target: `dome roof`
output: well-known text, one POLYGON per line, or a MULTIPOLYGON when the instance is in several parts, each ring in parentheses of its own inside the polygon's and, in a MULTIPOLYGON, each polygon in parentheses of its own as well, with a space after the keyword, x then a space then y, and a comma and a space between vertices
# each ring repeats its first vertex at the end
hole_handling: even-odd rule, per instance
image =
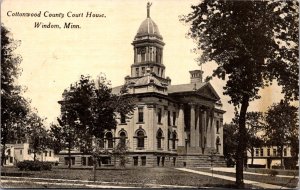
POLYGON ((142 36, 155 35, 160 37, 161 39, 161 36, 159 32, 158 27, 154 21, 149 17, 145 19, 141 24, 138 30, 136 35, 137 37, 142 36))

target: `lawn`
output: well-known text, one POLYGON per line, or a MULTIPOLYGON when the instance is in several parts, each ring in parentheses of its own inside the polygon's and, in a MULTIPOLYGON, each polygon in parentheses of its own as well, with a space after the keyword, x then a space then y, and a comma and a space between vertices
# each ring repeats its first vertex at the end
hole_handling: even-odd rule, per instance
MULTIPOLYGON (((105 169, 97 170, 96 175, 97 182, 106 182, 130 184, 134 186, 143 187, 149 187, 149 184, 172 185, 186 186, 207 187, 211 186, 216 187, 231 187, 235 184, 233 182, 220 179, 213 179, 209 176, 196 175, 192 173, 180 171, 173 168, 150 168, 136 167, 138 168, 114 169, 105 169)), ((10 176, 14 175, 35 178, 45 178, 81 180, 93 180, 93 173, 91 169, 73 169, 73 170, 57 168, 53 168, 52 171, 39 171, 35 172, 31 171, 20 171, 16 168, 2 168, 2 175, 10 176)), ((18 184, 14 184, 16 188, 18 184)))
MULTIPOLYGON (((286 187, 293 188, 297 187, 298 182, 298 178, 295 178, 299 175, 290 175, 292 174, 296 174, 299 172, 297 171, 293 171, 295 172, 289 171, 289 173, 286 171, 278 171, 279 175, 286 174, 291 174, 288 176, 294 176, 296 177, 294 178, 290 178, 274 176, 266 175, 261 175, 245 174, 244 172, 244 179, 247 180, 255 181, 260 182, 286 187)), ((256 170, 252 169, 248 169, 245 171, 250 172, 257 173, 268 174, 270 171, 265 170, 261 170, 257 169, 256 170)), ((218 171, 213 171, 214 174, 227 175, 225 176, 235 177, 235 173, 224 172, 218 171)), ((213 172, 209 169, 211 168, 196 168, 195 170, 206 172, 213 172)))

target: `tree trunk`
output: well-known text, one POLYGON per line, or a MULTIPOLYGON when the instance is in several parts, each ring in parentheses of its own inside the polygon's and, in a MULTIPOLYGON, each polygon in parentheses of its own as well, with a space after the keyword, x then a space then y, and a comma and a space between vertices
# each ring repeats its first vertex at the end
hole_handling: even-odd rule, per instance
POLYGON ((283 159, 283 146, 281 146, 279 152, 280 150, 280 154, 281 168, 279 169, 285 169, 283 159))
POLYGON ((254 156, 254 150, 255 149, 251 148, 251 164, 253 168, 254 156))
POLYGON ((96 180, 96 158, 97 157, 93 156, 93 177, 94 175, 93 179, 94 183, 96 180))
POLYGON ((237 155, 236 170, 236 182, 237 188, 244 188, 243 174, 244 160, 244 155, 246 148, 246 144, 245 140, 246 134, 246 125, 245 127, 247 109, 249 105, 249 98, 246 96, 244 96, 243 99, 241 106, 239 117, 239 132, 238 141, 237 152, 236 157, 237 155))
POLYGON ((6 159, 5 155, 6 143, 1 143, 3 144, 2 148, 1 159, 1 166, 5 166, 4 165, 6 159))
POLYGON ((70 143, 69 141, 68 150, 68 161, 69 159, 68 165, 69 170, 71 167, 71 148, 70 143))

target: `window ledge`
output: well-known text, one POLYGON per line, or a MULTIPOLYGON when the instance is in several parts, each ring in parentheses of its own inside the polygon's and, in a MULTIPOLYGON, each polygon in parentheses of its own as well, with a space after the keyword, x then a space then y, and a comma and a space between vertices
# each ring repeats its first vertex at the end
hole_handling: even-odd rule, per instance
POLYGON ((127 123, 119 123, 119 125, 127 125, 127 123))
POLYGON ((163 125, 164 124, 160 122, 156 123, 159 125, 163 125))
POLYGON ((146 124, 143 122, 138 122, 135 124, 146 124))
POLYGON ((140 150, 144 150, 146 148, 142 147, 138 147, 135 149, 140 150))

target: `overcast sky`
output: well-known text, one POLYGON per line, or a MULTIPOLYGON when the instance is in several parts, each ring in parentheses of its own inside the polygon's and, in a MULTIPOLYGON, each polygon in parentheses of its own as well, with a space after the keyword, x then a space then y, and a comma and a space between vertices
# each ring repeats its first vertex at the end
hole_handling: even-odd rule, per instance
MULTIPOLYGON (((23 41, 16 51, 23 59, 21 65, 23 72, 18 82, 28 88, 24 96, 32 100, 31 106, 36 108, 41 116, 47 118, 47 123, 55 121, 60 112, 60 107, 57 101, 61 99, 62 92, 72 83, 78 80, 81 74, 90 75, 94 78, 101 73, 105 73, 113 86, 123 85, 125 75, 130 75, 130 66, 133 62, 133 48, 131 44, 141 23, 146 17, 146 0, 130 0, 125 1, 113 0, 109 1, 99 0, 42 0, 3 0, 1 11, 1 21, 12 33, 14 39, 23 41), (35 22, 41 22, 61 25, 61 29, 34 28, 35 22), (24 17, 12 16, 13 13, 39 13, 41 10, 41 17, 24 17), (65 22, 80 25, 80 29, 62 29, 65 22), (104 14, 106 18, 86 18, 87 11, 96 14, 104 14), (83 17, 71 18, 67 16, 68 11, 79 15, 83 12, 83 17), (49 17, 50 14, 58 14, 63 13, 65 17, 49 17)), ((166 76, 170 77, 173 84, 189 83, 189 70, 200 68, 194 60, 198 56, 190 51, 195 45, 193 41, 185 37, 189 26, 179 22, 179 15, 186 14, 191 11, 190 6, 199 1, 163 0, 152 0, 151 17, 157 25, 165 43, 164 52, 164 63, 166 67, 166 76)), ((278 102, 282 96, 279 88, 272 87, 259 92, 262 96, 261 100, 251 103, 249 110, 263 111, 274 102, 278 102)), ((233 107, 228 103, 229 97, 223 96, 223 88, 225 81, 214 79, 210 82, 220 96, 225 111, 224 122, 230 122, 234 114, 233 107)), ((204 77, 210 75, 215 66, 214 62, 203 65, 204 77)))

